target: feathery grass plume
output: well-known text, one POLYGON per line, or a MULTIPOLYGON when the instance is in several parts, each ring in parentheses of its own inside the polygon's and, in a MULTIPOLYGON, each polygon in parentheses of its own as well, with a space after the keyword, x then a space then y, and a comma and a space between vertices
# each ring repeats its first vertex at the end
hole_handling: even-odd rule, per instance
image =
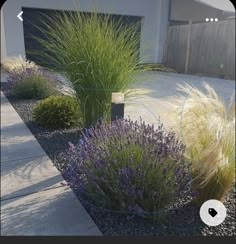
POLYGON ((39 68, 34 62, 27 60, 23 59, 20 55, 19 57, 9 57, 5 59, 1 62, 1 67, 2 71, 6 72, 8 74, 19 74, 23 72, 27 69, 32 69, 36 70, 39 68))
POLYGON ((206 91, 206 94, 198 89, 187 84, 179 86, 178 90, 188 95, 184 102, 183 96, 176 99, 178 106, 178 115, 180 115, 180 120, 178 125, 178 129, 187 147, 185 155, 193 161, 193 187, 198 193, 197 202, 200 204, 207 200, 212 199, 224 200, 224 198, 231 188, 235 180, 235 108, 234 93, 227 108, 224 103, 216 93, 214 89, 206 83, 204 81, 203 85, 206 91))
POLYGON ((139 51, 137 47, 139 46, 139 24, 130 24, 129 26, 122 24, 122 20, 114 21, 110 15, 102 15, 95 12, 87 14, 80 12, 64 12, 60 13, 56 12, 54 16, 43 16, 41 25, 37 27, 44 37, 34 37, 42 48, 41 51, 31 51, 31 53, 36 53, 41 62, 50 67, 61 74, 72 83, 73 88, 76 92, 85 120, 87 127, 95 123, 101 116, 105 121, 110 121, 111 99, 112 92, 124 92, 126 97, 131 92, 127 90, 135 80, 136 75, 144 71, 145 68, 139 70, 139 51))

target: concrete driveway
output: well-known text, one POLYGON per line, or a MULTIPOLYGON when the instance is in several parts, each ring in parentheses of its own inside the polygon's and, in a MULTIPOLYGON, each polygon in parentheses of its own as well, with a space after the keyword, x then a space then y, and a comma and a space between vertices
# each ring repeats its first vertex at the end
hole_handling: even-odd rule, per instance
POLYGON ((214 88, 217 93, 224 100, 226 104, 228 103, 230 98, 235 90, 235 81, 209 77, 205 77, 181 74, 174 73, 156 72, 147 72, 138 78, 139 82, 133 87, 136 89, 136 96, 129 99, 127 99, 125 107, 125 117, 130 116, 131 119, 139 119, 140 115, 147 123, 152 123, 156 124, 159 116, 164 125, 170 128, 174 120, 169 116, 171 111, 176 108, 173 102, 173 98, 179 93, 177 90, 177 84, 180 83, 180 84, 187 83, 193 85, 202 90, 203 89, 202 82, 204 81, 214 88))

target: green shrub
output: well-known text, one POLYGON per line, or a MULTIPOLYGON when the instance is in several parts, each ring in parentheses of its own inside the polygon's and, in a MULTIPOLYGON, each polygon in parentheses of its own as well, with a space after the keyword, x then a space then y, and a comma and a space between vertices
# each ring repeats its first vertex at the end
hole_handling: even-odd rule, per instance
POLYGON ((234 97, 233 95, 228 107, 226 107, 224 103, 215 92, 208 84, 204 83, 206 93, 188 85, 180 86, 180 90, 188 95, 184 103, 184 97, 180 97, 177 101, 179 105, 178 111, 181 115, 180 127, 182 135, 187 147, 186 151, 186 155, 193 163, 193 189, 198 193, 197 202, 200 206, 204 202, 210 199, 215 199, 223 201, 228 192, 230 191, 235 181, 235 106, 234 97))
POLYGON ((139 32, 139 24, 124 25, 121 20, 113 21, 110 15, 101 15, 94 13, 87 15, 80 12, 72 13, 63 12, 62 14, 55 13, 54 17, 48 16, 43 16, 42 20, 42 24, 38 29, 47 36, 47 39, 39 38, 34 37, 42 47, 42 51, 32 51, 32 53, 36 53, 43 63, 47 63, 56 71, 62 74, 71 82, 79 100, 81 105, 81 109, 84 115, 86 125, 89 126, 97 121, 102 116, 105 121, 110 121, 111 99, 112 92, 123 92, 126 96, 131 93, 126 91, 135 80, 135 75, 144 71, 144 69, 137 69, 139 61, 139 32))
POLYGON ((55 87, 56 83, 56 79, 49 75, 50 74, 46 71, 38 69, 36 70, 33 68, 27 68, 26 70, 22 71, 19 73, 13 73, 9 75, 8 79, 8 83, 11 95, 19 98, 30 99, 36 98, 36 99, 40 98, 44 98, 55 94, 56 91, 54 87, 55 87))
POLYGON ((76 99, 69 96, 51 96, 39 102, 36 106, 33 111, 33 116, 36 122, 42 126, 46 128, 56 129, 65 128, 69 128, 77 126, 80 126, 82 123, 82 116, 80 110, 80 108, 76 99))

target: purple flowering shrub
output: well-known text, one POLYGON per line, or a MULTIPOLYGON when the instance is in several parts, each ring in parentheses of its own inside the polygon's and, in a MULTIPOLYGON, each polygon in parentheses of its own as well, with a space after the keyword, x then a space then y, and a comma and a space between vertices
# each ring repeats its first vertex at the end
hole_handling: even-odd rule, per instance
POLYGON ((16 97, 28 99, 35 98, 44 98, 49 96, 55 94, 55 90, 56 78, 48 71, 42 68, 27 68, 19 72, 14 73, 10 73, 7 79, 8 83, 8 89, 11 95, 16 97))
POLYGON ((182 192, 190 189, 191 183, 191 179, 190 164, 184 160, 184 155, 185 147, 176 137, 173 131, 166 131, 160 123, 157 129, 152 126, 146 124, 142 120, 134 122, 130 120, 117 120, 108 125, 103 122, 97 127, 92 128, 83 133, 81 139, 77 145, 70 144, 69 149, 59 157, 67 165, 63 176, 68 180, 72 187, 77 189, 81 194, 85 194, 92 202, 98 206, 114 210, 125 211, 143 216, 154 216, 162 209, 166 207, 177 197, 181 196, 182 192))

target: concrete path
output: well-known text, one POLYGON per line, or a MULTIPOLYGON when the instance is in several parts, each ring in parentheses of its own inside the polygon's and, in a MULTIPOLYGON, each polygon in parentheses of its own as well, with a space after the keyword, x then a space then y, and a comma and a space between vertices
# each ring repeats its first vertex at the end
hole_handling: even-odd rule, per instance
POLYGON ((135 97, 127 100, 125 106, 125 117, 129 116, 133 119, 139 119, 140 115, 146 122, 153 124, 157 124, 158 116, 166 127, 170 127, 174 124, 173 118, 169 115, 177 108, 173 102, 173 98, 177 95, 177 83, 183 84, 185 82, 191 85, 191 84, 202 90, 203 89, 202 82, 204 81, 211 85, 219 95, 225 102, 227 104, 232 94, 235 90, 235 81, 231 80, 227 80, 218 78, 204 77, 189 75, 173 73, 157 72, 146 72, 145 74, 139 77, 139 82, 133 86, 137 89, 135 97))
POLYGON ((5 96, 1 93, 1 235, 38 235, 42 236, 49 235, 79 235, 98 236, 102 235, 97 227, 70 188, 63 179, 59 172, 54 166, 37 141, 20 118, 5 96))

